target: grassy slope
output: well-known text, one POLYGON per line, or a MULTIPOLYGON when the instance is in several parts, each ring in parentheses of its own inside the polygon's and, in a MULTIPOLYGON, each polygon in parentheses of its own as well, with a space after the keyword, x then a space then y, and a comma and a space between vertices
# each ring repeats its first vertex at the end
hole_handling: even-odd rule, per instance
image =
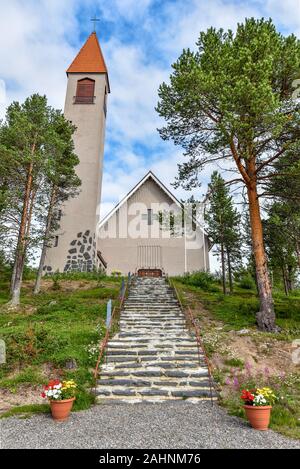
MULTIPOLYGON (((299 371, 291 373, 287 372, 284 378, 275 375, 267 376, 253 370, 247 371, 245 366, 246 362, 244 354, 242 359, 238 354, 242 352, 238 347, 244 340, 246 347, 250 344, 257 345, 258 355, 254 358, 258 361, 258 365, 264 365, 264 360, 272 361, 272 356, 275 359, 279 344, 288 347, 293 340, 300 337, 300 293, 296 292, 288 297, 279 293, 274 294, 277 322, 282 328, 282 332, 278 334, 261 333, 256 330, 255 323, 255 313, 259 304, 254 291, 244 290, 236 287, 234 294, 225 296, 219 291, 206 291, 198 287, 184 284, 176 279, 175 283, 182 301, 184 305, 189 305, 200 320, 200 325, 206 350, 213 364, 215 378, 221 390, 222 404, 226 406, 231 414, 245 417, 239 397, 240 391, 239 385, 253 387, 265 383, 275 387, 276 392, 280 399, 276 404, 272 413, 271 427, 276 430, 288 436, 300 438, 300 380, 299 371), (243 328, 249 329, 245 336, 241 336, 236 332, 243 328), (268 351, 266 355, 258 352, 264 348, 268 351), (238 380, 239 384, 233 386, 234 377, 238 380), (234 342, 234 356, 232 356, 232 346, 234 342)), ((289 354, 287 354, 287 365, 291 360, 289 354)), ((286 369, 280 370, 280 365, 277 371, 284 373, 286 369)), ((254 350, 249 351, 249 358, 254 350)), ((216 285, 213 290, 217 290, 216 285)))
MULTIPOLYGON (((87 389, 93 384, 91 370, 95 365, 98 352, 98 344, 104 334, 106 310, 106 303, 109 298, 117 299, 121 281, 117 279, 108 279, 93 280, 93 277, 83 276, 82 280, 70 281, 58 280, 59 289, 53 290, 52 280, 48 281, 48 289, 37 296, 32 295, 31 285, 26 282, 26 288, 22 292, 22 304, 17 312, 7 312, 5 306, 8 296, 8 284, 4 282, 0 286, 0 338, 5 339, 7 351, 7 364, 0 367, 0 388, 9 390, 17 394, 22 387, 37 385, 47 382, 50 377, 72 378, 79 384, 79 393, 75 405, 75 410, 88 408, 94 400, 87 389), (65 365, 69 359, 75 359, 78 367, 74 370, 66 370, 65 365)), ((18 410, 23 411, 31 411, 46 410, 45 406, 30 405, 18 410)), ((19 411, 15 409, 13 413, 19 411)))

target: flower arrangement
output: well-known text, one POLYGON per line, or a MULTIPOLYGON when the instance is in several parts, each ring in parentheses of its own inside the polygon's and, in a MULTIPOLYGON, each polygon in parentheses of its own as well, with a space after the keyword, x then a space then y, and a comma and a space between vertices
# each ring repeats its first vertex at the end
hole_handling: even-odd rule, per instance
POLYGON ((48 399, 50 403, 51 411, 53 419, 58 421, 62 421, 66 420, 69 416, 74 402, 76 398, 75 397, 77 385, 73 380, 67 380, 63 381, 57 380, 50 380, 47 385, 45 385, 41 396, 48 399))
POLYGON ((41 395, 43 398, 47 398, 51 401, 52 400, 58 401, 59 400, 64 400, 73 398, 75 396, 77 385, 73 380, 65 381, 56 380, 52 380, 47 383, 44 387, 44 389, 41 395))
POLYGON ((262 406, 272 406, 275 402, 278 399, 270 387, 264 387, 262 388, 258 388, 249 390, 245 389, 242 390, 241 399, 244 401, 245 405, 257 407, 262 406))
POLYGON ((244 402, 244 409, 247 417, 252 427, 257 430, 267 430, 269 426, 272 406, 275 402, 277 398, 272 389, 268 387, 261 387, 263 388, 247 389, 242 390, 241 398, 244 402))

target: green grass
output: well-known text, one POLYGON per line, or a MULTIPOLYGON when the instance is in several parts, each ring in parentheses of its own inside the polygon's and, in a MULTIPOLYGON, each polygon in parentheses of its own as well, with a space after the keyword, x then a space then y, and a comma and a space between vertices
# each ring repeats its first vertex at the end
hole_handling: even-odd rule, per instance
MULTIPOLYGON (((180 279, 176 277, 175 284, 182 299, 182 291, 191 292, 217 320, 224 322, 225 328, 238 330, 243 328, 254 327, 256 324, 255 315, 259 307, 259 301, 254 290, 247 290, 236 286, 234 293, 230 294, 224 296, 219 286, 219 291, 207 291, 195 286, 182 283, 180 279)), ((295 291, 292 295, 286 296, 282 293, 274 293, 273 297, 274 301, 277 324, 292 336, 297 336, 300 332, 300 291, 295 291)))
MULTIPOLYGON (((279 398, 277 402, 273 406, 271 415, 270 428, 287 436, 293 438, 300 439, 300 409, 299 405, 300 397, 300 381, 299 376, 290 383, 288 378, 277 384, 278 388, 273 389, 279 398)), ((221 401, 222 405, 227 408, 230 415, 234 415, 242 418, 246 418, 240 397, 240 391, 233 390, 231 394, 221 401)), ((251 385, 247 387, 251 389, 251 385)))
MULTIPOLYGON (((96 364, 98 347, 92 355, 86 348, 91 345, 98 345, 105 332, 106 304, 109 299, 118 300, 121 279, 101 278, 101 285, 86 288, 86 276, 84 276, 85 284, 85 289, 77 289, 73 291, 55 290, 50 290, 34 296, 27 287, 22 290, 21 306, 18 311, 8 312, 4 306, 0 307, 0 338, 6 342, 6 355, 7 363, 0 366, 0 387, 16 392, 21 385, 38 385, 49 380, 43 371, 47 366, 52 373, 51 377, 68 378, 74 379, 78 385, 78 394, 73 410, 80 410, 88 408, 95 400, 88 390, 94 383, 92 371, 96 364), (75 359, 78 367, 74 370, 66 370, 65 365, 69 359, 75 359)), ((8 283, 0 285, 0 302, 4 304, 8 297, 8 283)), ((83 279, 78 275, 76 280, 83 279)))
MULTIPOLYGON (((255 314, 258 310, 259 303, 254 289, 240 287, 235 285, 234 294, 223 295, 219 286, 217 291, 208 290, 181 282, 181 278, 176 278, 174 282, 177 288, 181 301, 185 306, 189 305, 195 309, 199 308, 199 319, 207 317, 205 314, 201 314, 201 304, 209 313, 211 318, 220 321, 223 330, 216 333, 226 341, 229 331, 245 328, 249 329, 249 335, 256 331, 255 314)), ((273 384, 271 376, 254 376, 251 383, 238 381, 244 387, 252 388, 263 384, 273 387, 279 399, 273 407, 270 428, 292 438, 300 438, 300 382, 299 373, 277 379, 273 384)), ((207 355, 212 358, 216 352, 224 355, 224 368, 215 365, 213 373, 215 380, 222 390, 221 404, 226 407, 231 415, 245 418, 244 412, 240 398, 240 388, 236 389, 232 380, 230 385, 227 380, 232 368, 236 376, 243 375, 245 364, 241 359, 229 357, 225 346, 224 351, 220 352, 220 341, 215 344, 206 339, 211 331, 211 326, 202 322, 203 338, 207 355)), ((300 336, 300 290, 292 292, 288 297, 280 291, 275 290, 273 295, 276 315, 276 322, 282 329, 281 334, 260 334, 260 340, 268 342, 269 337, 290 342, 300 336)))
POLYGON ((229 358, 231 359, 226 359, 224 362, 224 364, 231 367, 242 368, 243 368, 244 364, 244 361, 240 359, 236 358, 229 358))
POLYGON ((0 378, 0 388, 8 389, 13 392, 17 392, 19 386, 23 384, 40 384, 40 385, 44 382, 44 378, 37 367, 27 366, 18 373, 13 377, 9 378, 5 377, 0 378))
POLYGON ((2 418, 6 418, 10 417, 19 416, 19 418, 29 418, 32 414, 41 413, 50 413, 50 406, 47 404, 30 404, 32 405, 18 406, 17 406, 7 411, 0 415, 0 419, 2 418))

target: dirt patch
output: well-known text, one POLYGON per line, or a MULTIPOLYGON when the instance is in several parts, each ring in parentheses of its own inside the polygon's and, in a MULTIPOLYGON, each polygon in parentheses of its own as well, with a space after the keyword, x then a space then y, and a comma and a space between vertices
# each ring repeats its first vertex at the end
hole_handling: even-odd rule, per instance
POLYGON ((16 406, 35 404, 44 404, 45 400, 41 396, 41 387, 37 385, 35 386, 27 385, 19 386, 18 391, 15 393, 6 389, 0 389, 0 414, 5 412, 16 406))
MULTIPOLYGON (((100 285, 97 280, 59 280, 59 291, 63 291, 70 292, 80 289, 81 290, 87 290, 95 288, 100 285)), ((53 281, 50 279, 43 279, 41 283, 41 292, 47 292, 53 290, 53 281)), ((27 291, 32 291, 34 287, 34 281, 28 281, 23 282, 23 286, 27 291)))
MULTIPOLYGON (((35 404, 44 404, 46 400, 41 397, 42 388, 42 384, 18 384, 14 390, 4 388, 0 388, 0 414, 5 412, 16 406, 35 404)), ((61 378, 63 371, 57 368, 51 363, 44 363, 39 370, 39 371, 44 383, 51 379, 61 378)), ((7 376, 7 379, 12 379, 18 375, 22 370, 21 368, 17 368, 7 376)))
POLYGON ((236 358, 249 365, 254 373, 264 372, 266 371, 272 375, 279 375, 293 373, 299 370, 299 366, 295 365, 292 360, 292 343, 274 339, 254 331, 245 336, 240 336, 238 332, 227 332, 226 348, 228 352, 227 356, 221 355, 217 352, 213 353, 212 360, 213 364, 219 368, 228 368, 225 362, 228 358, 236 358))
POLYGON ((253 374, 266 371, 271 375, 280 375, 299 372, 300 366, 293 363, 292 358, 292 343, 284 340, 279 340, 273 335, 260 332, 255 328, 251 328, 239 331, 227 331, 222 322, 214 319, 211 313, 207 311, 197 296, 190 292, 183 290, 185 300, 191 307, 194 317, 199 318, 199 326, 202 333, 204 343, 210 356, 212 368, 227 372, 225 371, 231 368, 226 362, 232 359, 239 360, 245 364, 250 365, 253 374))

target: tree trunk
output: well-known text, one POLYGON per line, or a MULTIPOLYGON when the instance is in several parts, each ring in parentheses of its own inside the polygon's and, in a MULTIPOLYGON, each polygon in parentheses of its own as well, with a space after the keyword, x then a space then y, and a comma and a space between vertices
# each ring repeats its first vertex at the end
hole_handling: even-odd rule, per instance
POLYGON ((46 256, 50 234, 52 220, 53 214, 53 209, 55 204, 56 192, 55 188, 53 188, 52 191, 49 206, 45 230, 43 245, 40 260, 38 271, 35 284, 34 290, 34 294, 38 294, 40 290, 40 288, 44 265, 46 256))
POLYGON ((285 268, 286 267, 282 266, 282 275, 284 287, 285 293, 288 297, 289 292, 288 288, 286 275, 285 268))
POLYGON ((221 243, 221 257, 222 275, 222 279, 223 293, 225 296, 226 292, 226 279, 225 264, 224 247, 223 243, 221 243))
POLYGON ((231 262, 229 250, 227 248, 227 257, 228 271, 229 283, 230 293, 233 293, 233 284, 232 273, 231 262))
POLYGON ((288 290, 290 293, 293 289, 293 267, 290 265, 288 265, 287 268, 287 284, 288 290))
POLYGON ((297 240, 296 243, 296 252, 299 266, 300 269, 300 244, 297 240))
POLYGON ((20 301, 20 294, 24 264, 25 259, 26 247, 26 232, 30 199, 33 178, 32 175, 33 167, 33 163, 31 162, 28 168, 26 185, 25 190, 25 195, 23 205, 17 246, 15 263, 13 275, 15 276, 12 280, 11 305, 15 306, 19 305, 20 301))
POLYGON ((249 203, 249 209, 252 241, 256 270, 258 291, 260 300, 260 310, 256 315, 258 328, 263 331, 276 331, 274 305, 272 296, 272 292, 270 280, 267 267, 267 262, 263 238, 263 231, 260 213, 260 209, 257 191, 257 182, 252 180, 247 186, 247 190, 249 203))
POLYGON ((10 287, 10 295, 12 295, 15 281, 16 271, 16 265, 17 253, 17 249, 15 255, 15 260, 13 268, 11 280, 10 287))

